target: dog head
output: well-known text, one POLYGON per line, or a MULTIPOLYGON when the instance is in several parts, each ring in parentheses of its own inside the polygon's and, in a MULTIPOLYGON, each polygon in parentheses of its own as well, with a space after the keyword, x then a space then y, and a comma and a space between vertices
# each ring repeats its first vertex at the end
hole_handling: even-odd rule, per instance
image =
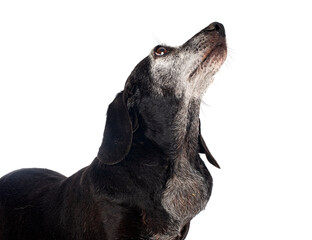
MULTIPOLYGON (((198 33, 181 46, 177 47, 161 46, 156 46, 147 57, 140 62, 134 69, 126 82, 124 91, 118 94, 113 102, 109 105, 103 141, 98 154, 98 158, 106 164, 115 164, 123 160, 128 153, 131 147, 133 134, 138 125, 137 113, 142 104, 147 97, 152 97, 156 99, 170 99, 171 102, 179 102, 187 105, 192 101, 200 102, 202 97, 209 85, 213 80, 215 74, 219 69, 225 60, 227 51, 225 36, 225 31, 223 25, 215 22, 210 25, 198 33)), ((206 153, 208 161, 217 167, 219 166, 210 153, 199 131, 198 139, 199 143, 199 152, 206 153)), ((165 115, 169 113, 164 112, 159 114, 165 115)))
POLYGON ((213 23, 198 33, 181 46, 177 47, 162 46, 158 45, 151 52, 148 57, 143 60, 135 69, 130 76, 126 84, 126 89, 131 89, 136 86, 142 88, 143 86, 148 93, 162 96, 173 95, 177 98, 185 98, 186 101, 192 98, 201 98, 209 85, 213 80, 215 74, 219 69, 225 60, 227 49, 226 47, 225 32, 223 25, 218 23, 213 23))

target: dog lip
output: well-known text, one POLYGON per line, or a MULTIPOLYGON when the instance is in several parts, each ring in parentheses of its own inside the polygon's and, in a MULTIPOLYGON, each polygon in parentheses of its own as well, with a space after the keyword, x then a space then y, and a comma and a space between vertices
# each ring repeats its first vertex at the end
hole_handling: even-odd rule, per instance
POLYGON ((209 52, 205 53, 203 60, 198 64, 198 65, 192 72, 189 76, 189 79, 191 79, 202 65, 213 55, 213 53, 219 49, 224 49, 225 51, 226 47, 225 43, 219 43, 217 44, 216 45, 216 46, 212 48, 209 52))

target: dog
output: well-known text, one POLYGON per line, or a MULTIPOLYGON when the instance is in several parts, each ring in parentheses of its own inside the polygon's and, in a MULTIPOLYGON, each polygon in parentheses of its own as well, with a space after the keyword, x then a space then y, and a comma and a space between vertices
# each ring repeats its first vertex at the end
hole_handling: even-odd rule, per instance
POLYGON ((199 153, 204 153, 211 164, 219 168, 218 164, 209 151, 201 134, 199 114, 201 100, 207 88, 226 58, 227 52, 225 31, 222 24, 213 22, 179 47, 157 46, 134 69, 126 81, 123 91, 119 92, 108 108, 102 143, 96 157, 91 164, 68 178, 51 170, 34 168, 17 170, 0 178, 0 240, 7 240, 92 240, 141 240, 185 240, 192 219, 204 209, 210 197, 213 183, 211 175, 200 157, 199 153))

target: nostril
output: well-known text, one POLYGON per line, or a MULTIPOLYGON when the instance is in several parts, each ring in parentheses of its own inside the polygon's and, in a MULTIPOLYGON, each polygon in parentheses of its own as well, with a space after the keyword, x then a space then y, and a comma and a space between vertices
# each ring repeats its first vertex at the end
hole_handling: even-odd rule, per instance
POLYGON ((221 36, 225 37, 225 31, 224 27, 221 23, 215 22, 211 23, 207 28, 208 31, 217 31, 221 36))
POLYGON ((211 23, 207 28, 208 31, 212 31, 215 30, 215 24, 213 23, 211 23))

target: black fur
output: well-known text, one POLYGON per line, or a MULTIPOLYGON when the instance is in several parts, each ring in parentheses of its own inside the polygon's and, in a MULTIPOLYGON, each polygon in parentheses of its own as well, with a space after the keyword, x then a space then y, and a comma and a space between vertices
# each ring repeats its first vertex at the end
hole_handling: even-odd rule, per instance
MULTIPOLYGON (((68 178, 58 173, 44 169, 23 169, 7 174, 0 179, 0 240, 51 240, 55 239, 62 240, 76 239, 77 240, 154 239, 183 240, 188 233, 191 217, 186 216, 181 219, 174 218, 163 206, 164 191, 167 189, 169 180, 176 174, 176 164, 181 152, 186 150, 188 162, 198 177, 206 182, 205 189, 197 189, 208 193, 203 201, 208 201, 212 187, 212 179, 198 153, 205 153, 210 163, 219 166, 210 153, 201 135, 199 125, 199 105, 195 102, 190 102, 190 108, 187 113, 188 123, 186 127, 186 135, 179 140, 174 125, 174 120, 182 107, 181 99, 174 95, 174 88, 162 88, 162 95, 155 94, 151 88, 155 80, 151 75, 151 57, 147 57, 140 62, 130 75, 124 90, 117 94, 116 98, 109 106, 103 140, 97 156, 91 164, 68 178)), ((204 31, 207 35, 219 33, 206 33, 213 30, 211 26, 204 31)), ((189 209, 189 214, 197 215, 189 209)), ((221 23, 218 28, 224 29, 221 23)), ((218 31, 217 26, 213 29, 218 31)))

